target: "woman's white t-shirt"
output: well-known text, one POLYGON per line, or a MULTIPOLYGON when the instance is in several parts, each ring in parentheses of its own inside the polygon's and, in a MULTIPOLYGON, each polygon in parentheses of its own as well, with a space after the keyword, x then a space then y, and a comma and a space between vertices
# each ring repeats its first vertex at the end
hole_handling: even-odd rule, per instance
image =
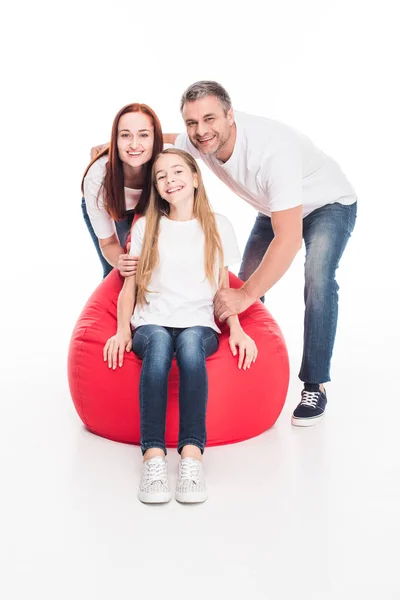
MULTIPOLYGON (((108 155, 99 158, 99 159, 92 164, 85 177, 84 182, 84 194, 87 212, 89 216, 93 229, 98 239, 105 239, 113 235, 116 231, 115 225, 114 221, 105 208, 102 185, 106 172, 106 165, 108 161, 108 155)), ((135 189, 124 187, 125 192, 126 210, 131 210, 135 208, 140 198, 142 191, 141 189, 135 189)))
MULTIPOLYGON (((213 299, 218 287, 213 286, 206 277, 204 265, 204 233, 198 220, 175 221, 162 216, 160 223, 158 246, 159 254, 159 262, 153 272, 146 296, 147 303, 136 305, 131 321, 133 328, 148 324, 155 324, 167 327, 184 328, 194 326, 203 326, 210 327, 221 333, 214 320, 213 299)), ((217 225, 221 240, 224 257, 224 266, 233 265, 241 261, 241 257, 233 227, 226 217, 215 213, 217 225)), ((130 255, 140 256, 144 236, 146 217, 141 217, 132 228, 130 255)), ((215 267, 216 283, 220 266, 217 259, 215 267)))
POLYGON ((273 212, 293 208, 303 204, 303 218, 314 210, 328 204, 338 202, 346 205, 354 203, 357 199, 354 190, 337 163, 318 148, 306 137, 297 131, 279 122, 262 117, 235 111, 234 115, 236 126, 236 143, 231 157, 224 164, 213 155, 200 153, 192 144, 186 133, 180 134, 175 141, 175 146, 188 152, 196 158, 201 158, 220 180, 224 182, 230 189, 260 212, 268 216, 273 212))

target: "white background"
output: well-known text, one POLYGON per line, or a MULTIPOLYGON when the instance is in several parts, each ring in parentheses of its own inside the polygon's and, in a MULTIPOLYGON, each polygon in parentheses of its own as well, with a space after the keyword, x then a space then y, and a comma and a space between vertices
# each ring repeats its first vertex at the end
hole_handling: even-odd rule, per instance
MULTIPOLYGON (((1 115, 2 208, 1 417, 0 455, 3 481, 0 516, 0 589, 4 598, 111 598, 142 591, 162 597, 281 599, 294 594, 301 598, 400 598, 395 570, 399 528, 398 354, 399 133, 398 58, 400 51, 394 1, 284 0, 238 4, 221 2, 82 2, 77 6, 37 1, 2 8, 1 24, 2 76, 1 115), (300 385, 296 377, 302 353, 303 253, 299 254, 287 275, 267 296, 267 305, 283 330, 291 359, 292 377, 286 406, 274 429, 255 440, 229 447, 210 449, 205 458, 211 499, 203 506, 188 510, 175 504, 154 510, 141 506, 135 496, 140 467, 139 449, 102 440, 83 430, 70 401, 65 371, 70 334, 81 309, 101 277, 101 268, 80 213, 80 182, 92 145, 109 140, 113 115, 128 102, 146 102, 158 113, 165 132, 182 131, 178 100, 186 87, 199 79, 215 79, 227 88, 237 109, 278 119, 302 131, 340 164, 359 194, 359 219, 339 269, 340 316, 325 423, 301 432, 290 427, 290 414, 298 402, 300 385)), ((207 189, 214 208, 232 219, 242 251, 256 213, 203 169, 207 189)), ((172 451, 169 464, 176 468, 176 456, 172 451)))

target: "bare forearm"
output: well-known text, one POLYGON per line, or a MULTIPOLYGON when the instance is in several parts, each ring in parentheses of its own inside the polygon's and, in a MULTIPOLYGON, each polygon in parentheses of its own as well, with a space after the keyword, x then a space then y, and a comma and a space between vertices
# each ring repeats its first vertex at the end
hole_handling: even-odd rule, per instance
POLYGON ((119 243, 114 242, 101 247, 101 251, 104 257, 108 262, 108 263, 114 267, 118 267, 118 261, 120 254, 124 254, 124 250, 119 243))
POLYGON ((243 288, 249 297, 254 301, 259 298, 275 285, 288 269, 301 246, 301 244, 288 243, 287 240, 274 238, 271 243, 262 261, 257 269, 244 285, 243 288))
POLYGON ((232 315, 226 319, 226 323, 227 323, 229 327, 231 332, 241 330, 242 328, 240 324, 239 319, 237 315, 232 315))
POLYGON ((122 332, 130 330, 130 321, 134 310, 135 298, 135 287, 131 285, 126 285, 126 282, 118 297, 117 318, 118 325, 117 326, 118 331, 122 332))

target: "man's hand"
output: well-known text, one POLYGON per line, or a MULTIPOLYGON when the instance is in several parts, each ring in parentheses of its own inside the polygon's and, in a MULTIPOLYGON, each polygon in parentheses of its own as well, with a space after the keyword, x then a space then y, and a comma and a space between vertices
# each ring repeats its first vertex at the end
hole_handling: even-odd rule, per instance
POLYGON ((239 353, 238 368, 241 369, 243 365, 243 370, 249 369, 252 363, 255 362, 258 354, 258 350, 254 341, 240 328, 232 328, 229 339, 229 343, 233 356, 235 356, 239 353), (236 348, 238 348, 239 352, 238 353, 236 348))
POLYGON ((117 332, 117 334, 111 337, 106 343, 103 350, 103 356, 104 362, 108 362, 108 367, 116 370, 117 362, 120 368, 123 364, 124 352, 130 352, 132 347, 132 334, 130 330, 127 330, 123 332, 117 332))
POLYGON ((99 154, 104 150, 109 147, 109 143, 105 144, 102 144, 91 148, 90 155, 90 159, 93 160, 99 154))
POLYGON ((217 292, 214 298, 214 310, 219 321, 225 321, 228 317, 239 314, 247 309, 254 302, 244 289, 239 289, 223 288, 217 292))
POLYGON ((132 275, 136 274, 139 257, 132 256, 129 254, 131 243, 130 245, 130 241, 127 245, 127 254, 123 254, 119 255, 119 258, 117 267, 120 272, 121 276, 126 277, 132 276, 132 275))

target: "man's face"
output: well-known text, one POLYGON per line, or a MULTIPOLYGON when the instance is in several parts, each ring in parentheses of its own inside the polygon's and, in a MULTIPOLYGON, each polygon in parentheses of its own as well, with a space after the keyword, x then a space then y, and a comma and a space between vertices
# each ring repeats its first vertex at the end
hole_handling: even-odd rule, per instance
POLYGON ((232 108, 225 114, 224 107, 215 96, 208 96, 191 102, 186 102, 183 108, 182 115, 186 125, 187 133, 192 143, 201 153, 208 154, 217 154, 228 141, 232 133, 232 126, 234 122, 232 108))

